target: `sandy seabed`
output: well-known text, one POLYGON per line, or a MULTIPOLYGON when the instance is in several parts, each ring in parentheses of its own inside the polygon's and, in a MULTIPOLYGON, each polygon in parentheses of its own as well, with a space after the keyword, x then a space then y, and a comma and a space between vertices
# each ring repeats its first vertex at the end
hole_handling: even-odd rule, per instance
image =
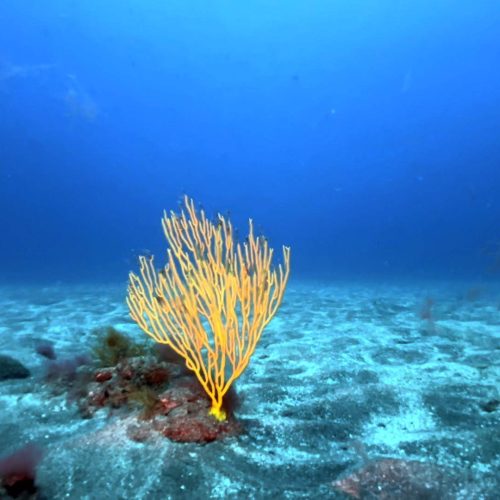
POLYGON ((497 499, 500 483, 500 287, 489 284, 478 287, 465 283, 423 283, 387 284, 291 282, 279 313, 265 331, 249 366, 236 385, 243 402, 237 414, 247 431, 241 436, 204 445, 174 443, 164 438, 144 443, 132 442, 125 433, 131 417, 102 410, 93 419, 82 419, 75 405, 63 394, 53 395, 44 378, 47 360, 35 353, 35 345, 41 340, 52 342, 60 359, 88 352, 96 337, 95 329, 111 325, 141 341, 145 336, 127 315, 124 286, 102 286, 0 287, 0 354, 11 356, 25 365, 33 375, 25 379, 0 381, 0 457, 32 441, 45 449, 38 471, 38 486, 46 499, 84 499, 329 498, 410 498, 497 499), (400 485, 395 490, 384 466, 388 459, 399 465, 392 480, 400 485), (427 472, 422 475, 420 462, 427 472))

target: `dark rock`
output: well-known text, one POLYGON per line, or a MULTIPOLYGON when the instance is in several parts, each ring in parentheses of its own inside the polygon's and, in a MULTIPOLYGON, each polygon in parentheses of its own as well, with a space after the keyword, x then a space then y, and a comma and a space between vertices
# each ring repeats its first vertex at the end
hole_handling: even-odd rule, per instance
POLYGON ((10 356, 0 355, 0 380, 17 379, 26 378, 31 376, 30 371, 21 363, 10 356))
POLYGON ((481 404, 481 409, 486 412, 491 413, 489 412, 494 412, 500 405, 500 400, 496 399, 492 399, 485 403, 481 404))

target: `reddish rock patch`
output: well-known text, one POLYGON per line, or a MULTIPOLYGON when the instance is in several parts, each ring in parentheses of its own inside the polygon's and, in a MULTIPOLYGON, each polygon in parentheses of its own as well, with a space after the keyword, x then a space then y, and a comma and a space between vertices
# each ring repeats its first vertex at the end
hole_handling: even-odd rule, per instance
POLYGON ((112 372, 108 371, 99 371, 95 373, 95 381, 99 383, 102 383, 107 381, 111 379, 113 375, 112 372))
POLYGON ((444 494, 450 492, 453 487, 452 477, 445 471, 432 464, 415 461, 409 461, 397 459, 382 459, 370 463, 347 477, 333 483, 334 488, 356 499, 367 498, 393 499, 400 498, 414 499, 419 498, 449 498, 444 494))
POLYGON ((224 423, 219 421, 209 414, 210 402, 201 387, 186 377, 180 377, 177 385, 170 388, 161 395, 161 399, 163 407, 162 418, 158 418, 154 423, 154 428, 173 441, 182 442, 193 442, 206 443, 227 437, 239 435, 243 430, 232 414, 224 423))
POLYGON ((33 499, 38 497, 38 487, 36 483, 36 470, 43 454, 42 450, 36 445, 29 444, 24 447, 11 454, 0 459, 0 498, 4 499, 13 498, 33 499))

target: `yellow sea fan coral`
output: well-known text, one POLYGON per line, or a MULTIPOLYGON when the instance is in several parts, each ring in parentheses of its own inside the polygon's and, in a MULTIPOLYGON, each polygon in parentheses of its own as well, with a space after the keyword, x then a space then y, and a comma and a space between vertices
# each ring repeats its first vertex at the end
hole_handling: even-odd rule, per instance
POLYGON ((140 257, 140 275, 130 274, 127 301, 131 316, 144 332, 160 343, 167 344, 186 360, 186 366, 194 372, 212 402, 210 413, 220 420, 224 420, 223 398, 232 384, 246 368, 264 329, 275 314, 282 301, 290 270, 290 248, 283 247, 283 265, 272 268, 273 251, 263 236, 254 236, 252 220, 249 221, 249 234, 245 243, 235 243, 231 221, 219 214, 215 223, 208 219, 203 210, 197 211, 192 200, 185 196, 185 209, 179 214, 165 212, 162 221, 164 232, 169 245, 166 266, 157 272, 152 257, 140 257))

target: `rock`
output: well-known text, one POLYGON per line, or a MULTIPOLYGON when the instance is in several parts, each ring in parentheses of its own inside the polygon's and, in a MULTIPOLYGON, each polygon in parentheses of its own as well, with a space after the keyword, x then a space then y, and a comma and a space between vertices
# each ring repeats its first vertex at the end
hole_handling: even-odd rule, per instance
POLYGON ((487 402, 480 405, 482 410, 489 413, 493 412, 499 408, 500 406, 500 400, 496 399, 492 399, 487 402))
POLYGON ((0 355, 0 380, 17 379, 30 377, 31 375, 30 371, 22 364, 20 362, 9 356, 4 355, 0 355))
POLYGON ((333 483, 334 488, 353 498, 404 499, 418 499, 439 500, 456 498, 453 488, 457 486, 457 481, 446 471, 432 464, 416 461, 386 458, 374 461, 359 470, 344 478, 333 483))
POLYGON ((226 421, 220 422, 209 414, 211 402, 202 387, 193 374, 187 375, 174 364, 150 356, 123 359, 114 367, 98 370, 92 373, 89 382, 83 386, 78 405, 83 418, 90 418, 101 408, 116 409, 122 408, 124 413, 135 413, 137 420, 136 425, 130 426, 127 430, 128 437, 137 442, 146 442, 159 434, 173 441, 184 442, 206 443, 238 435, 244 432, 243 426, 239 424, 234 416, 233 411, 236 406, 235 393, 228 399, 229 403, 224 408, 228 416, 226 421))

